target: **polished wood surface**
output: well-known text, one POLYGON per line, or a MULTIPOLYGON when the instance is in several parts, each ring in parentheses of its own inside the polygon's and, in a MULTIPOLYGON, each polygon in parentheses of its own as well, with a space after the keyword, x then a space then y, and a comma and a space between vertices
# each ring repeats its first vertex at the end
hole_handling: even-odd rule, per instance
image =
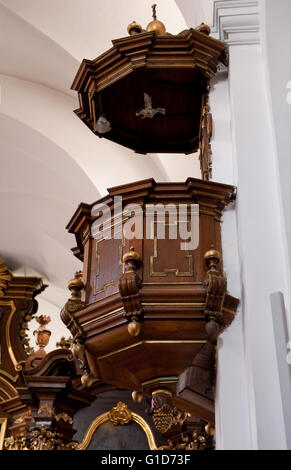
MULTIPOLYGON (((180 204, 199 204, 199 245, 195 250, 183 251, 178 244, 183 240, 154 240, 146 238, 145 225, 145 213, 136 219, 136 224, 143 224, 143 239, 121 240, 94 239, 90 233, 92 225, 96 219, 96 214, 90 217, 89 208, 94 211, 95 203, 90 206, 86 204, 81 204, 66 228, 75 235, 78 246, 74 251, 84 262, 84 289, 82 295, 83 306, 73 313, 74 323, 64 308, 62 317, 77 341, 84 343, 87 363, 86 369, 97 379, 118 387, 134 390, 146 391, 149 382, 168 376, 176 383, 181 375, 187 371, 184 383, 176 393, 192 399, 191 406, 198 410, 201 416, 207 419, 214 413, 213 403, 213 362, 210 357, 210 371, 195 364, 195 359, 200 357, 208 344, 214 344, 217 335, 233 321, 238 301, 226 292, 226 281, 220 259, 221 247, 220 224, 223 210, 234 197, 234 187, 190 178, 184 183, 157 183, 151 179, 109 189, 108 196, 96 202, 110 206, 110 216, 114 210, 114 196, 122 196, 124 208, 129 203, 139 204, 144 208, 149 204, 171 204, 176 207, 180 204), (192 371, 200 371, 212 393, 194 384, 197 376, 192 371), (134 261, 140 257, 141 262, 134 261)), ((123 215, 122 224, 129 219, 123 215)), ((166 225, 170 218, 166 215, 166 225)))
POLYGON ((191 153, 198 150, 203 96, 208 93, 209 79, 216 74, 219 61, 226 63, 226 44, 217 40, 198 30, 190 29, 175 35, 158 36, 153 31, 140 33, 113 41, 113 47, 95 60, 83 60, 72 86, 79 94, 80 107, 75 111, 78 116, 95 134, 130 148, 139 153, 191 153), (103 130, 99 129, 98 124, 100 116, 110 128, 103 130), (154 116, 145 112, 149 109, 154 111, 154 116))

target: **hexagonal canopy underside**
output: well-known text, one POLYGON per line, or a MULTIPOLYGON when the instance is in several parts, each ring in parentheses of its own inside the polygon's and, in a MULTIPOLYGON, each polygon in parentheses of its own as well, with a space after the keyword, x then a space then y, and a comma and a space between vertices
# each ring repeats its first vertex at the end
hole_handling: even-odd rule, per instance
POLYGON ((72 88, 79 92, 80 108, 75 111, 82 121, 97 135, 118 143, 139 153, 192 153, 198 149, 201 117, 202 97, 208 90, 209 79, 215 75, 219 61, 225 61, 225 44, 196 30, 191 29, 174 36, 156 36, 153 32, 138 34, 113 41, 113 48, 93 61, 83 60, 75 79, 72 88), (105 128, 97 126, 100 118, 105 118, 105 128))

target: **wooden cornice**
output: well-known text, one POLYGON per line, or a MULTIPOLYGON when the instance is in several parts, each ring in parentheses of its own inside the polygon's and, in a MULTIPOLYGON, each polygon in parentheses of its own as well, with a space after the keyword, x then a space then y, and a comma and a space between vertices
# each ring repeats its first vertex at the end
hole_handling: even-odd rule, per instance
POLYGON ((221 61, 225 63, 226 59, 225 51, 226 44, 218 40, 204 34, 194 29, 190 28, 175 36, 170 35, 162 36, 156 36, 154 32, 143 33, 118 39, 112 41, 113 47, 98 57, 94 60, 83 59, 72 85, 71 89, 81 92, 88 91, 91 85, 91 79, 93 79, 95 90, 100 91, 118 80, 126 74, 131 72, 136 68, 143 66, 150 67, 168 67, 172 65, 179 67, 198 68, 207 78, 211 78, 216 73, 218 62, 221 61), (138 54, 143 56, 143 60, 137 60, 138 54))
POLYGON ((83 253, 83 245, 93 220, 91 213, 93 207, 98 204, 107 206, 113 209, 114 201, 114 196, 122 196, 127 205, 134 201, 140 204, 149 202, 154 203, 158 203, 160 199, 165 197, 180 200, 186 199, 192 196, 194 202, 201 204, 211 202, 219 218, 223 209, 236 195, 236 191, 233 186, 194 178, 189 178, 183 183, 158 183, 152 178, 114 187, 108 189, 108 195, 92 204, 80 204, 77 210, 66 227, 69 232, 75 235, 78 246, 72 249, 73 253, 80 259, 82 259, 83 253))
POLYGON ((43 279, 39 277, 14 276, 13 275, 5 294, 4 299, 18 299, 16 298, 32 299, 45 290, 48 286, 43 283, 43 279))

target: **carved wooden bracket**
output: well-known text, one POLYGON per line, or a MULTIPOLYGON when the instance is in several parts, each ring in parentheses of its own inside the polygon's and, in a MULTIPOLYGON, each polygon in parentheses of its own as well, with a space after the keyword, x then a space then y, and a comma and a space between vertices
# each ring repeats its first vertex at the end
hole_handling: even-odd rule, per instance
POLYGON ((221 254, 212 246, 210 250, 206 252, 204 256, 207 266, 210 268, 207 274, 206 284, 208 285, 207 290, 204 314, 207 320, 206 329, 209 341, 216 341, 219 329, 219 322, 222 316, 222 310, 227 288, 227 280, 221 271, 219 271, 217 267, 221 260, 221 254))
POLYGON ((82 338, 83 334, 81 329, 78 325, 74 318, 73 314, 83 309, 85 305, 81 298, 81 292, 84 288, 84 284, 82 279, 83 273, 81 272, 76 272, 74 279, 68 282, 68 287, 71 292, 71 297, 65 305, 60 314, 61 318, 63 322, 71 332, 73 336, 74 342, 78 338, 82 338))
POLYGON ((83 278, 83 274, 81 271, 75 273, 75 278, 68 282, 68 287, 72 293, 71 297, 65 305, 60 314, 62 320, 73 335, 73 355, 80 361, 81 367, 84 371, 84 373, 81 378, 81 382, 84 387, 90 387, 94 381, 94 377, 90 374, 90 370, 86 355, 85 348, 83 341, 83 331, 77 323, 73 315, 85 307, 85 303, 81 299, 81 292, 84 288, 83 278))
POLYGON ((212 151, 210 142, 212 137, 212 130, 213 126, 212 119, 212 115, 209 111, 209 93, 205 93, 202 98, 202 105, 201 118, 200 129, 199 142, 200 156, 199 154, 201 173, 202 179, 207 181, 211 178, 212 170, 212 163, 211 161, 212 151))
POLYGON ((139 336, 141 329, 140 323, 143 317, 143 313, 139 291, 141 287, 141 281, 136 272, 135 272, 141 263, 140 255, 131 247, 129 252, 123 256, 123 261, 125 265, 125 271, 119 281, 119 289, 121 298, 124 308, 125 316, 130 322, 128 325, 128 331, 131 336, 139 336))

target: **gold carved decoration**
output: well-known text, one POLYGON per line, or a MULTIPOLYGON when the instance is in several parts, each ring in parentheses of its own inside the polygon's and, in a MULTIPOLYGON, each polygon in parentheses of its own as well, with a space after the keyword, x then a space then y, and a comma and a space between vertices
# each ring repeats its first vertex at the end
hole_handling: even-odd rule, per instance
POLYGON ((25 422, 27 420, 31 420, 31 422, 35 422, 34 418, 32 418, 32 412, 30 407, 27 412, 24 414, 14 418, 14 424, 21 424, 25 422))
POLYGON ((70 336, 67 340, 64 336, 62 336, 59 342, 56 343, 56 347, 58 348, 65 349, 71 349, 73 344, 73 341, 71 337, 70 336))
POLYGON ((0 450, 3 450, 5 436, 7 425, 7 418, 0 418, 0 450))
POLYGON ((115 426, 118 425, 124 425, 128 423, 132 420, 132 414, 130 410, 128 409, 127 405, 122 402, 118 402, 117 406, 112 409, 108 414, 109 419, 115 426))
POLYGON ((131 412, 125 404, 120 401, 111 411, 104 413, 96 418, 91 424, 88 429, 81 444, 80 443, 76 450, 86 450, 89 446, 95 432, 104 422, 111 421, 115 425, 126 425, 132 421, 137 423, 143 430, 146 435, 150 451, 151 450, 158 450, 153 433, 151 429, 145 420, 139 415, 133 412, 131 412))
POLYGON ((188 416, 188 414, 186 411, 177 409, 172 402, 172 392, 167 389, 159 389, 152 392, 152 397, 151 408, 146 412, 151 415, 156 429, 162 434, 166 434, 172 429, 177 426, 182 427, 188 416))
POLYGON ((54 410, 52 409, 54 408, 50 407, 46 402, 45 404, 41 406, 38 410, 38 415, 46 414, 47 413, 48 415, 52 415, 54 410))
POLYGON ((202 103, 202 107, 200 128, 199 143, 200 153, 199 157, 200 161, 201 175, 203 180, 207 180, 207 181, 211 178, 212 168, 211 156, 212 156, 211 144, 210 143, 212 136, 212 126, 213 128, 212 119, 212 115, 209 111, 209 93, 203 94, 202 103))
POLYGON ((73 424, 73 420, 68 414, 63 412, 64 413, 62 413, 55 415, 54 414, 54 418, 58 423, 58 421, 63 420, 65 422, 69 422, 69 424, 73 424))
POLYGON ((29 314, 25 315, 21 323, 20 328, 20 332, 21 342, 27 355, 34 353, 34 348, 30 346, 30 340, 28 335, 27 332, 29 329, 29 323, 34 317, 34 315, 30 315, 29 314))
POLYGON ((200 431, 194 431, 192 434, 182 433, 178 442, 174 442, 168 439, 168 444, 160 447, 159 450, 192 450, 190 451, 197 450, 213 450, 213 445, 212 436, 206 432, 200 431))
POLYGON ((51 430, 47 430, 45 425, 41 425, 40 429, 36 429, 28 433, 27 432, 21 433, 17 435, 6 438, 4 442, 4 450, 44 450, 48 451, 55 450, 75 450, 78 445, 75 441, 68 444, 64 444, 62 438, 62 434, 56 432, 51 430))
MULTIPOLYGON (((2 301, 1 300, 0 305, 10 306, 11 310, 11 311, 7 320, 6 324, 5 337, 9 355, 12 362, 15 368, 15 370, 17 370, 18 362, 14 354, 14 352, 12 346, 10 335, 10 327, 13 316, 16 311, 16 309, 15 305, 13 301, 2 301)), ((16 375, 15 380, 17 377, 16 375)))
POLYGON ((1 257, 0 259, 0 297, 3 297, 5 294, 8 287, 9 283, 12 279, 12 275, 11 273, 4 263, 4 261, 1 257))
POLYGON ((51 331, 46 328, 48 323, 52 321, 51 320, 50 316, 41 315, 37 317, 36 316, 36 320, 39 324, 40 325, 38 329, 33 332, 34 337, 36 334, 36 343, 38 347, 39 345, 39 350, 35 354, 39 353, 43 355, 46 354, 44 350, 44 348, 48 345, 51 334, 51 331))

